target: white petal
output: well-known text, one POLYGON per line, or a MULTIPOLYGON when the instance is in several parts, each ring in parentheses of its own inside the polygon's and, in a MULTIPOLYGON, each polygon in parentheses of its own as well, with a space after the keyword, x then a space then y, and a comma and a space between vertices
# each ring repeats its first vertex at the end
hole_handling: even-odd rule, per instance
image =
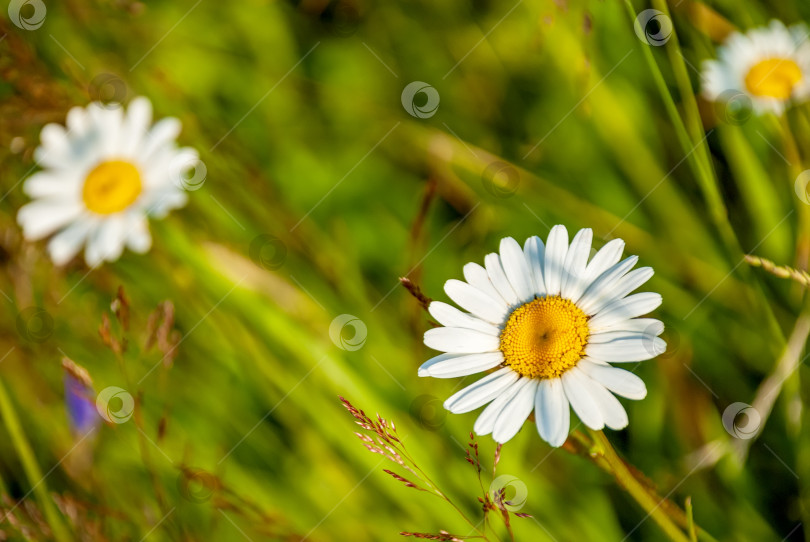
POLYGON ((640 334, 657 336, 664 332, 664 325, 660 320, 649 318, 634 318, 616 322, 608 326, 600 326, 597 330, 590 326, 591 336, 592 337, 605 333, 611 333, 616 331, 642 333, 640 334))
POLYGON ((561 379, 554 379, 559 382, 559 386, 562 403, 562 417, 556 431, 548 442, 551 446, 558 447, 564 444, 568 438, 570 427, 570 410, 571 410, 569 402, 565 395, 561 379))
POLYGON ((661 338, 649 335, 637 335, 631 338, 625 338, 605 343, 589 343, 586 347, 585 352, 588 357, 608 362, 631 362, 642 361, 653 358, 665 352, 667 344, 661 338))
POLYGON ((620 339, 628 338, 633 336, 636 334, 623 331, 604 331, 602 332, 590 334, 587 340, 588 344, 597 344, 608 343, 620 339))
POLYGON ((170 210, 182 207, 187 203, 188 197, 186 192, 172 185, 162 189, 158 189, 148 195, 151 197, 143 202, 144 214, 158 218, 164 218, 170 210))
POLYGON ((597 382, 591 379, 586 375, 585 377, 589 382, 591 397, 597 405, 599 409, 605 425, 610 428, 616 430, 622 429, 628 425, 628 417, 624 408, 615 396, 597 382))
POLYGON ((36 240, 41 239, 60 229, 79 217, 82 212, 81 206, 74 202, 58 200, 47 200, 41 199, 30 202, 19 209, 16 219, 23 229, 24 236, 28 240, 36 240))
POLYGON ((490 433, 494 430, 497 419, 503 409, 511 400, 515 396, 534 379, 525 378, 521 378, 504 391, 484 409, 475 422, 473 430, 477 435, 485 435, 490 433))
POLYGON ((68 135, 64 127, 54 123, 50 123, 43 127, 40 133, 40 137, 41 145, 35 150, 35 157, 36 161, 40 166, 47 167, 58 168, 63 166, 65 162, 69 161, 71 150, 68 135))
POLYGON ((588 285, 620 260, 625 244, 623 240, 619 239, 613 239, 604 245, 594 256, 588 264, 585 271, 584 279, 588 285))
POLYGON ((419 367, 418 372, 418 377, 426 377, 431 376, 429 373, 429 368, 434 365, 442 362, 448 360, 450 360, 464 356, 463 354, 443 353, 427 360, 419 367))
POLYGON ((561 296, 568 299, 578 299, 587 285, 582 281, 585 271, 590 252, 592 240, 592 230, 589 228, 579 230, 573 239, 567 253, 564 265, 564 269, 561 282, 561 296))
POLYGON ((175 141, 181 130, 181 124, 179 120, 175 118, 168 117, 160 120, 154 125, 144 139, 141 151, 144 160, 148 160, 152 154, 166 145, 174 144, 175 141))
POLYGON ((499 349, 500 342, 498 337, 474 330, 461 328, 441 327, 428 330, 424 335, 424 344, 430 348, 443 352, 454 353, 472 353, 493 352, 499 349))
POLYGON ((505 274, 499 255, 495 253, 490 253, 485 258, 485 267, 491 282, 500 295, 510 307, 517 305, 520 301, 505 274))
POLYGON ((78 201, 81 193, 82 181, 75 174, 71 175, 61 171, 57 173, 49 171, 40 171, 27 178, 23 186, 23 191, 33 199, 46 198, 63 200, 78 201))
POLYGON ((170 185, 182 191, 198 189, 205 181, 207 170, 197 169, 205 166, 200 162, 199 154, 196 149, 185 147, 175 150, 169 146, 169 150, 163 152, 157 151, 153 156, 152 164, 160 164, 161 169, 154 173, 150 167, 150 173, 146 181, 149 186, 153 187, 170 185))
POLYGON ((536 379, 527 379, 529 383, 522 387, 519 391, 501 411, 495 423, 493 431, 493 439, 497 442, 502 444, 508 442, 517 434, 532 411, 534 407, 534 400, 536 393, 538 382, 536 379))
POLYGON ((138 213, 132 213, 129 219, 128 235, 126 242, 128 248, 134 252, 141 254, 146 253, 151 247, 152 240, 146 217, 138 213))
POLYGON ((442 302, 434 301, 429 305, 428 311, 441 325, 448 327, 455 327, 473 329, 492 335, 499 336, 500 332, 499 328, 472 315, 465 313, 450 305, 442 302))
POLYGON ((646 314, 656 309, 662 302, 661 294, 650 292, 643 292, 620 299, 610 303, 601 311, 590 319, 589 323, 589 327, 593 332, 600 331, 603 327, 611 325, 618 322, 646 314))
POLYGON ((452 378, 465 376, 488 370, 496 367, 503 362, 503 354, 499 351, 497 352, 491 352, 456 356, 430 364, 424 371, 421 367, 418 376, 425 376, 424 372, 429 376, 437 378, 452 378))
POLYGON ((502 301, 500 295, 492 284, 486 271, 483 267, 475 263, 467 263, 462 270, 466 281, 471 285, 496 300, 502 301))
POLYGON ((130 102, 122 129, 121 142, 120 141, 121 153, 125 156, 136 156, 143 137, 147 134, 152 118, 152 107, 150 101, 144 97, 137 97, 130 102))
POLYGON ((627 398, 637 400, 643 399, 647 393, 646 387, 642 379, 630 371, 607 365, 602 365, 593 363, 587 360, 582 360, 576 365, 579 367, 594 380, 612 392, 627 398))
POLYGON ((50 256, 55 265, 60 266, 65 264, 73 258, 80 250, 93 226, 93 220, 77 220, 52 237, 47 246, 50 256))
POLYGON ((555 447, 562 445, 568 435, 569 423, 569 405, 564 393, 561 378, 545 379, 540 382, 535 399, 535 415, 538 432, 543 440, 555 447))
POLYGON ((518 243, 512 237, 508 237, 501 240, 500 245, 500 256, 504 271, 514 291, 517 295, 519 302, 524 303, 534 298, 535 292, 535 286, 531 271, 523 251, 518 243))
POLYGON ((483 378, 454 394, 444 402, 444 408, 455 414, 466 413, 479 408, 497 397, 518 380, 519 375, 510 368, 505 367, 483 378))
POLYGON ((66 118, 66 125, 71 138, 79 139, 85 135, 90 127, 90 120, 85 109, 79 106, 74 106, 69 111, 66 118))
POLYGON ((99 266, 103 261, 103 247, 100 239, 103 228, 103 224, 95 227, 89 234, 86 243, 84 255, 86 264, 92 268, 99 266))
POLYGON ((566 396, 573 410, 586 426, 598 431, 604 427, 604 420, 598 405, 591 396, 589 384, 587 376, 575 366, 566 371, 562 376, 563 387, 566 396))
POLYGON ((612 298, 611 293, 611 286, 635 266, 638 260, 638 256, 631 256, 614 265, 609 269, 603 273, 590 284, 576 303, 585 313, 590 315, 595 314, 591 309, 591 307, 605 297, 612 298))
POLYGON ((94 103, 87 107, 91 117, 95 119, 95 128, 101 134, 97 143, 100 150, 105 156, 111 156, 117 153, 120 147, 123 121, 123 107, 105 107, 96 103, 94 103))
POLYGON ((98 237, 99 248, 101 251, 101 259, 104 261, 116 261, 121 255, 125 245, 125 240, 128 232, 126 228, 127 224, 125 216, 117 215, 113 215, 105 219, 100 228, 100 233, 98 237))
POLYGON ((531 269, 533 280, 535 287, 535 294, 538 296, 544 296, 546 291, 544 275, 543 274, 545 247, 541 239, 537 236, 533 236, 526 240, 524 247, 524 255, 531 269))
POLYGON ((629 272, 607 288, 609 291, 591 304, 588 305, 588 309, 592 314, 596 314, 612 302, 616 300, 624 297, 638 288, 646 282, 653 276, 654 272, 651 267, 642 267, 629 272))
POLYGON ((561 284, 568 247, 568 233, 565 227, 561 225, 557 225, 552 228, 545 247, 544 276, 547 295, 558 295, 560 292, 561 284))
POLYGON ((448 296, 457 304, 464 309, 481 319, 497 325, 499 325, 505 321, 508 314, 508 307, 502 299, 496 299, 486 294, 480 290, 462 281, 451 279, 446 282, 444 289, 448 296))

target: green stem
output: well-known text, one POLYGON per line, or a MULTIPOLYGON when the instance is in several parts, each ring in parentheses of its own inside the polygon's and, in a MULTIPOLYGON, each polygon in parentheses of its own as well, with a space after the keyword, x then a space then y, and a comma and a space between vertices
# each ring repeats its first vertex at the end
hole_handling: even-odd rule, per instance
MULTIPOLYGON (((808 258, 810 258, 810 207, 796 197, 798 214, 798 227, 796 243, 795 266, 799 269, 804 270, 808 269, 808 258)), ((780 116, 779 128, 783 139, 783 148, 789 163, 788 169, 791 183, 790 188, 794 188, 792 183, 800 176, 804 169, 800 152, 790 124, 785 114, 780 116)))
MULTIPOLYGON (((731 257, 735 259, 743 257, 744 253, 728 216, 727 211, 711 161, 697 105, 674 28, 667 46, 682 97, 686 104, 687 115, 690 120, 691 136, 681 116, 661 71, 652 53, 650 46, 642 46, 642 51, 683 151, 689 153, 688 162, 693 170, 706 203, 713 223, 717 227, 731 257)), ((756 282, 758 297, 751 302, 759 305, 768 323, 769 331, 781 345, 785 340, 772 309, 756 282)), ((634 22, 637 15, 630 0, 624 1, 629 18, 634 22)), ((662 0, 654 0, 655 4, 666 16, 671 18, 667 3, 662 0)), ((750 278, 749 270, 741 269, 740 273, 746 278, 750 278)))
MULTIPOLYGON (((486 534, 486 523, 483 531, 475 524, 466 515, 449 497, 440 490, 438 486, 418 465, 414 459, 410 456, 405 448, 404 443, 400 442, 400 445, 396 447, 400 455, 406 458, 419 473, 423 479, 432 489, 432 493, 445 501, 453 507, 457 512, 480 536, 484 540, 489 540, 486 534)), ((486 520, 486 511, 484 517, 486 520)))
MULTIPOLYGON (((715 221, 719 227, 728 228, 730 234, 736 244, 736 238, 733 234, 733 230, 727 220, 727 213, 719 187, 719 183, 712 164, 711 157, 705 137, 705 133, 697 102, 687 68, 685 58, 681 50, 677 33, 673 30, 665 47, 670 61, 684 108, 686 127, 693 142, 697 142, 696 153, 702 174, 699 178, 702 190, 711 210, 715 215, 715 221)), ((666 0, 653 0, 653 6, 671 19, 671 14, 666 0)))
POLYGON ((70 542, 71 538, 65 525, 49 494, 45 480, 29 443, 24 433, 14 406, 1 380, 0 381, 0 410, 6 427, 9 433, 14 447, 22 463, 27 478, 38 501, 55 539, 59 542, 70 542))
POLYGON ((687 497, 685 504, 685 510, 687 517, 687 531, 689 535, 690 542, 698 542, 696 530, 696 526, 694 522, 693 509, 691 497, 687 497))
POLYGON ((158 507, 164 515, 169 512, 166 497, 158 475, 154 467, 149 450, 149 446, 145 438, 145 427, 143 421, 140 395, 136 389, 134 389, 128 373, 123 353, 119 351, 114 351, 118 364, 128 390, 132 390, 135 394, 136 399, 134 405, 133 418, 136 428, 140 454, 146 470, 151 482, 156 498, 158 507))
MULTIPOLYGON (((711 164, 699 116, 690 123, 692 134, 687 129, 661 71, 652 53, 650 46, 642 46, 642 52, 650 70, 678 139, 684 152, 688 153, 688 161, 697 179, 709 209, 709 213, 727 245, 741 254, 736 237, 728 220, 727 213, 711 164)), ((687 74, 680 73, 679 82, 681 93, 689 95, 694 103, 694 112, 697 108, 687 74)), ((624 0, 630 20, 634 21, 637 15, 630 0, 624 0)), ((674 55, 680 61, 673 64, 684 66, 679 47, 674 55)), ((669 41, 677 40, 674 29, 669 41)), ((661 11, 668 13, 665 3, 661 11)), ((681 70, 676 69, 676 77, 681 70)))
MULTIPOLYGON (((601 468, 613 476, 618 484, 647 512, 647 516, 653 519, 672 542, 691 542, 674 517, 666 512, 675 508, 674 504, 656 494, 649 488, 640 482, 627 464, 618 455, 603 432, 599 431, 588 430, 593 440, 593 444, 590 450, 590 456, 595 456, 603 461, 595 461, 601 468)), ((714 540, 709 536, 702 532, 704 540, 714 540)), ((685 514, 678 510, 682 514, 685 520, 685 514)))

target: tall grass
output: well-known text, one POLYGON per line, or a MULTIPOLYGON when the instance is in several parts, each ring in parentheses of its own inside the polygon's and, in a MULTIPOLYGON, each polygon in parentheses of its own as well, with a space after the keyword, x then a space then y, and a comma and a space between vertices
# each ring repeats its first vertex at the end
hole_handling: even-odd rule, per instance
MULTIPOLYGON (((650 389, 646 400, 627 404, 630 428, 607 435, 619 454, 643 471, 661 494, 691 509, 696 523, 720 540, 802 540, 809 519, 810 440, 804 409, 809 390, 803 356, 806 281, 784 280, 743 260, 747 252, 806 276, 809 210, 793 190, 810 144, 810 110, 804 104, 789 111, 784 122, 752 116, 740 122, 700 98, 697 69, 729 28, 808 19, 810 7, 804 2, 587 2, 534 1, 509 4, 464 2, 368 3, 191 2, 147 4, 95 1, 48 3, 44 26, 27 32, 2 19, 0 125, 2 289, 7 309, 0 313, 0 470, 4 531, 14 538, 70 540, 391 540, 401 531, 471 531, 449 506, 428 500, 381 472, 387 465, 358 445, 338 396, 395 419, 411 453, 468 517, 478 517, 477 483, 463 458, 474 415, 444 415, 434 408, 461 383, 417 378, 416 369, 430 354, 421 341, 427 318, 397 279, 407 275, 430 298, 445 300, 442 283, 495 248, 500 237, 544 236, 555 223, 593 228, 600 245, 617 236, 656 273, 649 288, 662 293, 668 354, 636 368, 650 389), (23 243, 14 216, 26 199, 18 183, 34 168, 33 153, 43 123, 63 121, 68 107, 105 95, 103 73, 125 83, 125 98, 149 96, 159 116, 178 116, 184 124, 181 143, 199 148, 208 176, 186 208, 151 226, 155 245, 147 256, 127 255, 92 272, 80 260, 54 269, 40 243, 23 243), (104 425, 78 448, 66 412, 60 360, 66 356, 89 370, 96 391, 122 386, 136 399, 136 415, 128 423, 104 425), (724 409, 734 402, 751 403, 786 355, 796 366, 772 392, 774 405, 742 455, 721 422, 724 409), (97 333, 105 314, 122 334, 109 307, 123 284, 131 312, 128 349, 119 361, 97 333), (677 34, 663 47, 651 47, 635 36, 632 18, 648 6, 670 14, 677 34), (146 349, 150 313, 165 299, 175 306, 176 350, 146 349), (401 105, 401 92, 410 81, 425 81, 442 96, 438 111, 428 119, 410 116, 401 105), (329 337, 330 324, 342 313, 358 317, 368 331, 361 349, 343 349, 329 337), (41 334, 24 310, 41 306, 54 323, 41 334)), ((498 472, 512 474, 528 485, 527 518, 512 523, 517 540, 654 540, 661 532, 607 476, 580 457, 547 447, 528 426, 502 449, 498 472)), ((481 455, 492 458, 496 445, 482 437, 481 455)))

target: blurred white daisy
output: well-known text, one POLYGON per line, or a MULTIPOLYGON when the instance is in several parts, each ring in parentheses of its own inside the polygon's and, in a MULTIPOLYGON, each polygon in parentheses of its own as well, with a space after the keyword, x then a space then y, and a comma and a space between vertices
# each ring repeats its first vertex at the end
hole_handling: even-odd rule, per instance
POLYGON ((58 266, 68 262, 85 246, 85 261, 91 266, 118 259, 125 246, 138 253, 147 252, 152 244, 147 217, 163 217, 172 209, 184 206, 187 198, 183 185, 187 172, 199 162, 198 153, 192 148, 178 148, 175 142, 182 126, 176 118, 164 118, 152 126, 152 106, 145 97, 133 99, 125 113, 122 106, 92 103, 85 108, 73 107, 67 115, 67 127, 49 123, 41 130, 41 144, 35 151, 36 162, 45 169, 25 180, 24 191, 34 199, 19 210, 17 219, 27 240, 38 240, 55 233, 48 243, 49 255, 58 266))
POLYGON ((448 398, 443 406, 454 413, 466 413, 489 403, 475 422, 474 431, 480 435, 492 433, 494 440, 502 444, 513 438, 533 411, 540 437, 558 447, 568 438, 570 419, 569 404, 585 425, 597 430, 606 426, 618 430, 628 425, 627 413, 613 393, 632 399, 641 399, 647 395, 643 381, 633 373, 610 365, 617 362, 635 362, 650 359, 664 352, 667 344, 659 337, 664 325, 656 319, 637 318, 657 308, 662 300, 658 293, 629 294, 654 275, 649 266, 631 271, 639 258, 635 255, 619 261, 624 248, 623 240, 611 240, 589 260, 593 231, 581 229, 569 245, 566 227, 559 225, 551 229, 546 246, 538 236, 529 238, 522 249, 512 237, 501 240, 499 253, 487 254, 484 267, 470 262, 463 269, 466 281, 448 280, 444 291, 467 313, 443 302, 432 302, 428 311, 443 326, 426 331, 424 341, 428 347, 444 352, 420 366, 419 375, 440 378, 460 377, 494 369, 490 374, 448 398))
POLYGON ((718 60, 706 60, 703 65, 702 84, 704 96, 711 101, 728 101, 741 93, 750 99, 753 110, 758 113, 770 112, 781 114, 789 102, 801 102, 810 95, 810 45, 807 25, 799 24, 787 28, 781 21, 773 20, 769 26, 753 29, 744 34, 733 32, 718 50, 718 60))

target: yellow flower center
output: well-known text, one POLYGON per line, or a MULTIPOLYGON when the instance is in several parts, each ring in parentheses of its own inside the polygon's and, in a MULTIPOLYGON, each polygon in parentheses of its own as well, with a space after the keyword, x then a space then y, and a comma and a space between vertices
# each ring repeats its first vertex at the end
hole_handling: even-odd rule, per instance
POLYGON ((556 378, 575 365, 583 356, 589 335, 588 316, 571 301, 557 296, 550 296, 533 300, 515 309, 510 316, 500 336, 500 349, 503 353, 506 364, 523 376, 535 378, 556 378))
POLYGON ((103 215, 116 213, 122 211, 128 207, 135 201, 142 191, 142 185, 140 172, 132 163, 120 160, 111 160, 100 163, 88 174, 83 185, 82 196, 85 205, 90 211, 103 215))
POLYGON ((786 100, 790 98, 794 88, 802 79, 802 72, 799 66, 793 60, 786 58, 770 58, 761 61, 752 66, 745 78, 745 84, 749 92, 756 96, 768 97, 786 100))

